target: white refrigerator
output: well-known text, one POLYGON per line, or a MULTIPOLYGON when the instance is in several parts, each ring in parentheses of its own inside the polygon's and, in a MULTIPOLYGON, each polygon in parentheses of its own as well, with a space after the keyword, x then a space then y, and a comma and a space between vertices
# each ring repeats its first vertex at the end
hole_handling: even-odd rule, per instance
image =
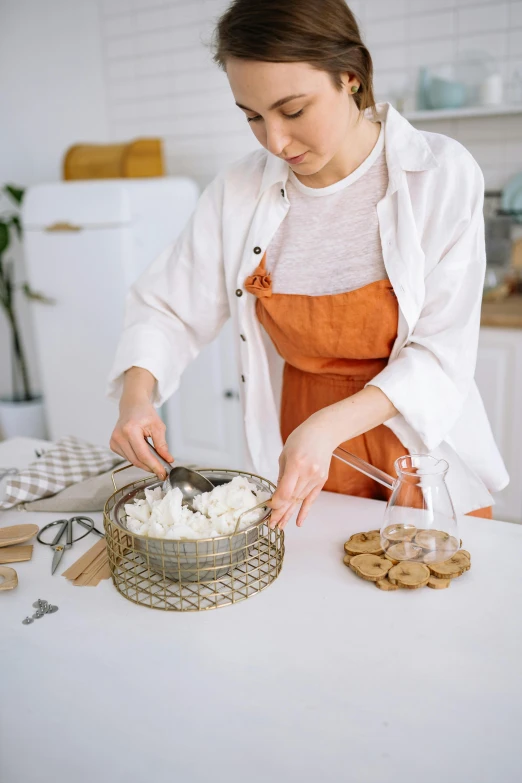
POLYGON ((54 305, 33 302, 32 315, 50 438, 55 440, 65 435, 74 435, 93 443, 107 445, 117 417, 117 404, 105 397, 108 376, 122 327, 126 293, 133 282, 160 252, 175 241, 194 209, 199 193, 197 183, 181 176, 150 179, 61 182, 34 186, 29 189, 24 200, 23 217, 26 265, 28 281, 33 289, 55 300, 54 305))

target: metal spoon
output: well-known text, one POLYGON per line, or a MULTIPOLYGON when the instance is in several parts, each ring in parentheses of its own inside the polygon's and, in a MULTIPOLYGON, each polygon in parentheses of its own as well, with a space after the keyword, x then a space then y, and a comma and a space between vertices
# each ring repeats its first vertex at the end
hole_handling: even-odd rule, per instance
POLYGON ((237 534, 240 523, 243 516, 248 514, 262 507, 267 507, 271 508, 270 504, 272 500, 273 496, 265 500, 251 508, 248 509, 242 512, 238 517, 234 531, 234 535, 237 534))
POLYGON ((167 477, 162 486, 163 491, 166 492, 172 488, 178 487, 181 491, 184 500, 190 505, 195 497, 200 494, 214 490, 214 484, 207 478, 200 473, 196 471, 183 466, 173 466, 159 455, 152 445, 148 442, 149 447, 154 454, 161 463, 167 472, 167 477))

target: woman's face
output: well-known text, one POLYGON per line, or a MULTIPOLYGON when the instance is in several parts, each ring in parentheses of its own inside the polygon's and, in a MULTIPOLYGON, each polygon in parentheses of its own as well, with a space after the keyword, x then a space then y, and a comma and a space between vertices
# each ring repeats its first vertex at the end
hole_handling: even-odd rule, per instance
POLYGON ((296 174, 305 176, 316 174, 335 158, 336 154, 346 142, 359 116, 359 111, 351 94, 351 87, 358 84, 357 80, 350 78, 348 74, 343 75, 343 90, 336 89, 330 74, 316 69, 307 63, 275 63, 229 58, 227 62, 227 74, 236 103, 244 112, 255 136, 263 147, 275 155, 287 161, 296 174))

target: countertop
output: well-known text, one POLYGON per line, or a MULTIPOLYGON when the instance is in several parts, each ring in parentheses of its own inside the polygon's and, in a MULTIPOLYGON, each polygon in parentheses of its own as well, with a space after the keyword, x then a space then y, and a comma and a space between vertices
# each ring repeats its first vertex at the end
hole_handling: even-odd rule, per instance
POLYGON ((482 304, 481 319, 481 325, 491 327, 518 328, 522 328, 522 295, 513 295, 503 300, 497 301, 485 301, 482 304))
MULTIPOLYGON (((354 532, 379 527, 385 507, 382 502, 322 493, 301 530, 289 525, 282 574, 267 590, 237 605, 201 613, 179 614, 152 610, 129 602, 107 580, 95 588, 75 587, 59 574, 95 541, 91 535, 66 554, 57 574, 50 576, 51 552, 36 542, 31 562, 16 564, 20 585, 11 592, 0 593, 0 779, 5 783, 106 783, 227 782, 320 783, 434 783, 460 781, 467 783, 518 783, 522 778, 520 727, 522 723, 522 526, 473 518, 462 519, 460 533, 472 557, 472 570, 453 582, 450 589, 382 592, 358 578, 342 564, 343 542, 354 532), (59 611, 26 627, 21 623, 38 597, 59 605, 59 611)), ((33 522, 42 526, 57 514, 0 512, 0 526, 33 522)), ((102 514, 93 514, 98 526, 102 514)))

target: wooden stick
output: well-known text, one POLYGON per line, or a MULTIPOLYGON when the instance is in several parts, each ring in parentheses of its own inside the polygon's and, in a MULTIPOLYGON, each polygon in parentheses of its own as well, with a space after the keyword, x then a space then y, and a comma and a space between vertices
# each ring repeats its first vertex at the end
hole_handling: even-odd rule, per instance
POLYGON ((79 586, 87 586, 90 582, 96 575, 105 565, 105 560, 101 559, 96 565, 89 568, 89 570, 83 573, 73 581, 73 584, 79 586))
POLYGON ((99 553, 95 559, 91 563, 82 573, 81 576, 90 576, 98 571, 99 567, 107 560, 107 555, 106 551, 104 551, 99 553))
POLYGON ((93 579, 90 583, 90 585, 94 586, 98 585, 100 581, 111 578, 111 574, 110 563, 107 561, 103 568, 93 579))
POLYGON ((0 581, 0 591, 5 591, 13 589, 17 586, 18 583, 17 574, 15 570, 7 566, 0 566, 0 576, 5 577, 4 581, 0 581))
POLYGON ((13 546, 0 549, 0 564, 4 564, 27 561, 31 560, 33 551, 33 545, 27 545, 25 546, 13 546))
POLYGON ((74 579, 82 574, 86 568, 90 565, 97 556, 101 552, 106 548, 106 542, 104 537, 98 541, 74 563, 65 571, 61 575, 69 579, 74 579))
POLYGON ((90 580, 89 578, 88 586, 95 586, 101 579, 100 574, 103 574, 106 569, 108 565, 108 560, 106 560, 97 570, 95 574, 91 575, 90 580))

